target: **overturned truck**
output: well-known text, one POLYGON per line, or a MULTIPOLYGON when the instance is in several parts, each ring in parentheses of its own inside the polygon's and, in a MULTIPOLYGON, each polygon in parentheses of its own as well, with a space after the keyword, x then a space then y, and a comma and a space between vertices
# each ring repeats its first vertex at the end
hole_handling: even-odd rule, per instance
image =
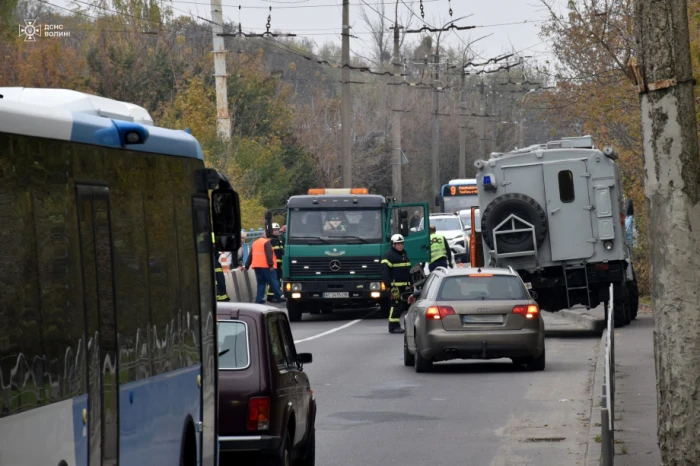
POLYGON ((615 151, 607 147, 602 152, 596 148, 591 136, 567 138, 506 153, 494 153, 489 160, 476 160, 481 232, 485 264, 516 269, 528 287, 535 291, 538 303, 543 309, 554 312, 580 304, 592 309, 604 302, 607 317, 611 301, 615 326, 626 325, 637 316, 638 296, 636 280, 625 235, 625 210, 632 212, 631 200, 623 204, 620 172, 615 151))

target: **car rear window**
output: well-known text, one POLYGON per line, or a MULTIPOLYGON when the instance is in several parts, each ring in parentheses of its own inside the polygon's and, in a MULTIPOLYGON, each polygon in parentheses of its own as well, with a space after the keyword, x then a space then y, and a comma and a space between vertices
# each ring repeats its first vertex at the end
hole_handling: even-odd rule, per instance
POLYGON ((249 354, 247 326, 244 322, 238 321, 219 321, 218 326, 219 369, 244 369, 248 367, 249 363, 249 354))
POLYGON ((464 276, 448 277, 443 280, 438 293, 438 300, 445 301, 474 300, 526 300, 530 298, 527 292, 519 277, 500 275, 493 276, 464 276))

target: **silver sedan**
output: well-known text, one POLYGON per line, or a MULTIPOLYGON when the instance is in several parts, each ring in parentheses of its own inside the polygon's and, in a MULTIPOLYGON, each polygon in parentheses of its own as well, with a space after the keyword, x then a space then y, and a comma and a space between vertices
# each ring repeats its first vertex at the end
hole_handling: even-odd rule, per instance
POLYGON ((449 269, 439 268, 429 275, 422 288, 408 298, 411 305, 404 319, 404 365, 415 367, 416 372, 430 371, 434 362, 456 359, 486 359, 509 358, 516 364, 526 364, 529 370, 545 370, 545 338, 544 323, 533 295, 526 288, 518 274, 511 269, 489 268, 469 268, 449 269))

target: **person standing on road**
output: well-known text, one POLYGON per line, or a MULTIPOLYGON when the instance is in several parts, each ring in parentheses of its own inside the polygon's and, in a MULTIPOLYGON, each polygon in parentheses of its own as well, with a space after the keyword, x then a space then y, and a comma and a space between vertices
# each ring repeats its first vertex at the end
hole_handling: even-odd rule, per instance
POLYGON ((215 278, 216 294, 216 298, 218 302, 229 302, 230 299, 227 293, 225 278, 223 270, 222 265, 219 259, 220 255, 216 248, 215 234, 213 232, 211 233, 212 241, 213 257, 215 266, 215 278))
POLYGON ((431 224, 430 229, 430 235, 431 255, 429 267, 430 273, 438 267, 448 268, 453 262, 452 253, 447 241, 443 235, 437 233, 436 226, 431 224))
MULTIPOLYGON (((274 253, 276 257, 276 274, 281 291, 284 246, 283 238, 280 234, 281 230, 279 224, 273 223, 272 225, 273 235, 270 241, 274 253)), ((275 294, 268 288, 267 295, 269 300, 275 294)))
POLYGON ((381 277, 385 287, 391 290, 390 299, 382 301, 382 309, 386 315, 386 307, 390 306, 389 313, 389 333, 404 333, 400 323, 400 317, 403 310, 403 301, 401 301, 401 293, 409 290, 411 286, 411 263, 404 248, 404 239, 402 235, 398 234, 394 234, 391 238, 391 249, 385 253, 381 262, 381 277))
POLYGON ((272 246, 265 232, 264 236, 256 240, 252 245, 251 251, 247 258, 246 263, 241 269, 253 269, 257 280, 257 288, 256 303, 261 304, 264 302, 266 286, 269 286, 273 293, 275 299, 269 302, 282 303, 284 300, 280 292, 281 288, 275 271, 276 267, 276 261, 272 246))
POLYGON ((409 228, 414 228, 418 229, 420 225, 421 219, 419 210, 415 210, 413 216, 410 220, 409 228))

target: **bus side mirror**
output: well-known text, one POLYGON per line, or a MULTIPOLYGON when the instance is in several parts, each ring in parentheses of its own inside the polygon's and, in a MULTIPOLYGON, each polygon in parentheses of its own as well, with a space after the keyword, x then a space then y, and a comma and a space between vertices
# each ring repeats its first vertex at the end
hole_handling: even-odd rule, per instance
POLYGON ((434 200, 435 206, 439 207, 441 205, 440 202, 440 194, 436 195, 434 200))
POLYGON ((211 197, 212 203, 211 207, 213 224, 212 229, 214 234, 215 246, 216 250, 222 252, 237 252, 241 244, 241 223, 240 200, 238 194, 231 189, 218 189, 213 191, 211 197))

